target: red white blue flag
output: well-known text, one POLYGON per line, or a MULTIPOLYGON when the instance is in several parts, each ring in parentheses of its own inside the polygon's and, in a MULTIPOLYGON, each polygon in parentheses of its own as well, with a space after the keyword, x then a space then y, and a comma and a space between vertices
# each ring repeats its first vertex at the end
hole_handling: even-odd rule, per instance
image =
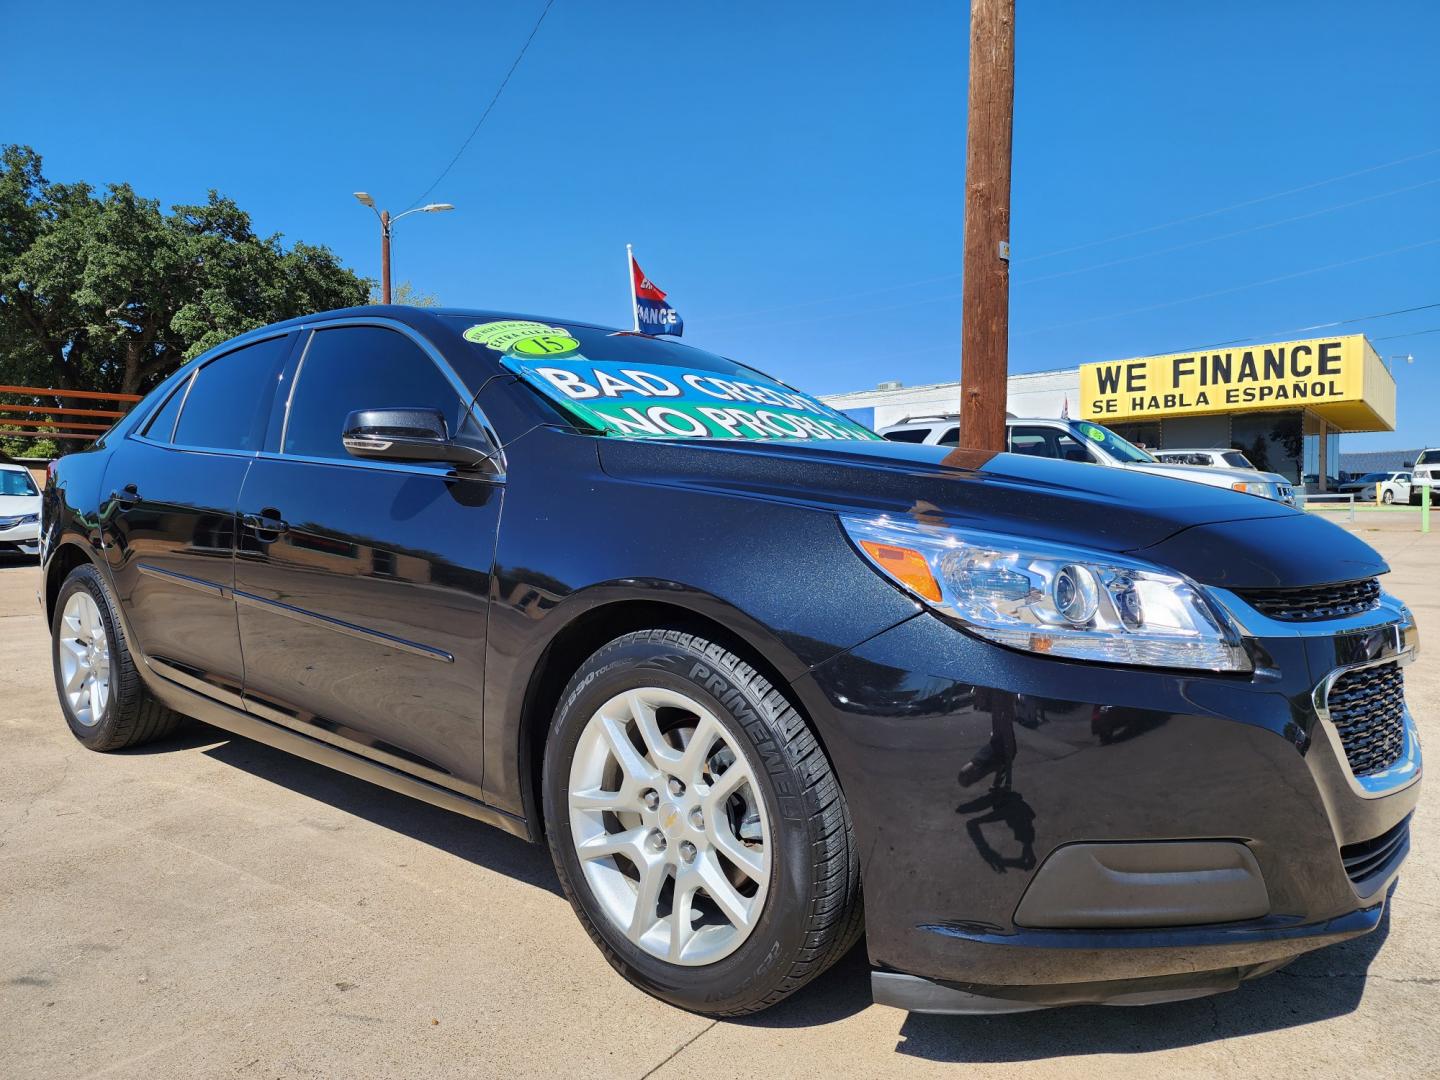
POLYGON ((666 293, 660 289, 644 274, 627 244, 627 251, 632 283, 632 295, 635 331, 655 335, 670 335, 679 337, 683 335, 683 321, 676 309, 668 303, 666 293))

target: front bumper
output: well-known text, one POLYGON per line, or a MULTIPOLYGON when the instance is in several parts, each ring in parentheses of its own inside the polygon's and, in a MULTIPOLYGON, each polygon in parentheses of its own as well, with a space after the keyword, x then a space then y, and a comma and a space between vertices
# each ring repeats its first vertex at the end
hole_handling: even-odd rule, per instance
POLYGON ((963 635, 934 615, 921 614, 822 666, 795 685, 814 713, 851 807, 860 850, 876 1001, 931 1011, 993 1012, 1086 1002, 1142 1003, 1214 993, 1275 969, 1301 953, 1373 930, 1408 847, 1408 818, 1419 797, 1420 742, 1407 711, 1402 761, 1369 785, 1353 775, 1334 728, 1315 706, 1315 691, 1333 671, 1407 657, 1403 607, 1389 600, 1383 610, 1326 624, 1327 631, 1251 620, 1265 662, 1253 676, 1213 676, 1086 665, 1014 652, 963 635), (1069 860, 1071 878, 1052 873, 1069 860))
POLYGON ((9 553, 18 553, 33 556, 38 555, 40 550, 40 525, 38 521, 15 525, 7 528, 0 528, 0 554, 9 553))

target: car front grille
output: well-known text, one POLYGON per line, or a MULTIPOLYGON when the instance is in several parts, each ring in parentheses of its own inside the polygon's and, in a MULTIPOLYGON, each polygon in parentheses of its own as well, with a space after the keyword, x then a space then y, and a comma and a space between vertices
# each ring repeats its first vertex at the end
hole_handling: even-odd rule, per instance
POLYGON ((1329 689, 1327 707, 1330 719, 1337 729, 1353 774, 1358 778, 1383 771, 1399 759, 1404 747, 1404 694, 1403 675, 1397 661, 1350 671, 1340 676, 1329 689))
POLYGON ((1341 847, 1341 856, 1347 875, 1355 885, 1360 886, 1387 873, 1409 852, 1409 816, 1376 838, 1341 847))
POLYGON ((1343 583, 1299 588, 1242 590, 1238 593, 1252 606, 1268 617, 1283 621, 1313 621, 1340 618, 1369 611, 1379 605, 1381 594, 1378 579, 1369 578, 1343 583))

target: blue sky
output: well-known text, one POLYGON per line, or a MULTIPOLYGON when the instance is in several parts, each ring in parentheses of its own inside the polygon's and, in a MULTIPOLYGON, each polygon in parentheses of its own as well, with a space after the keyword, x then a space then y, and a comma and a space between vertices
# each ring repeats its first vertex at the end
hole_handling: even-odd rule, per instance
MULTIPOLYGON (((526 310, 618 324, 626 320, 625 242, 685 316, 688 342, 743 359, 816 393, 860 389, 889 378, 915 384, 957 377, 968 9, 948 2, 645 5, 599 0, 558 0, 489 121, 430 198, 457 204, 454 214, 412 216, 396 227, 396 274, 450 304, 526 310)), ((1024 372, 1263 335, 1440 301, 1440 5, 1425 3, 1020 1, 1014 160, 1011 371, 1024 372)), ((425 191, 471 130, 543 2, 391 4, 22 4, 4 0, 0 10, 11 46, 0 69, 0 140, 34 144, 53 180, 126 181, 165 203, 198 201, 215 186, 253 213, 258 230, 329 245, 360 272, 378 277, 376 222, 349 194, 363 188, 396 212, 425 191)), ((1353 325, 1398 361, 1399 432, 1347 437, 1346 450, 1440 444, 1440 332, 1440 308, 1353 325)))

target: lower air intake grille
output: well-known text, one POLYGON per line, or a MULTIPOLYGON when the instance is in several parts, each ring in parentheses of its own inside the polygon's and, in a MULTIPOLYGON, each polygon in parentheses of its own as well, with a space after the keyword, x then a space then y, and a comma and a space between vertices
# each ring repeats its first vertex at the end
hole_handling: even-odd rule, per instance
POLYGON ((1380 772, 1392 765, 1401 755, 1404 742, 1404 695, 1403 676, 1398 662, 1384 664, 1347 672, 1338 678, 1330 688, 1327 700, 1329 715, 1338 732, 1353 773, 1357 778, 1380 772))
POLYGON ((1382 835, 1373 839, 1341 847, 1341 856, 1347 875, 1354 884, 1361 886, 1369 880, 1385 875, 1408 852, 1409 828, 1410 819, 1407 817, 1382 835))
POLYGON ((1240 590, 1240 594, 1249 604, 1268 617, 1284 621, 1313 621, 1339 618, 1357 614, 1373 609, 1379 604, 1381 592, 1378 579, 1371 578, 1344 583, 1300 588, 1240 590))

